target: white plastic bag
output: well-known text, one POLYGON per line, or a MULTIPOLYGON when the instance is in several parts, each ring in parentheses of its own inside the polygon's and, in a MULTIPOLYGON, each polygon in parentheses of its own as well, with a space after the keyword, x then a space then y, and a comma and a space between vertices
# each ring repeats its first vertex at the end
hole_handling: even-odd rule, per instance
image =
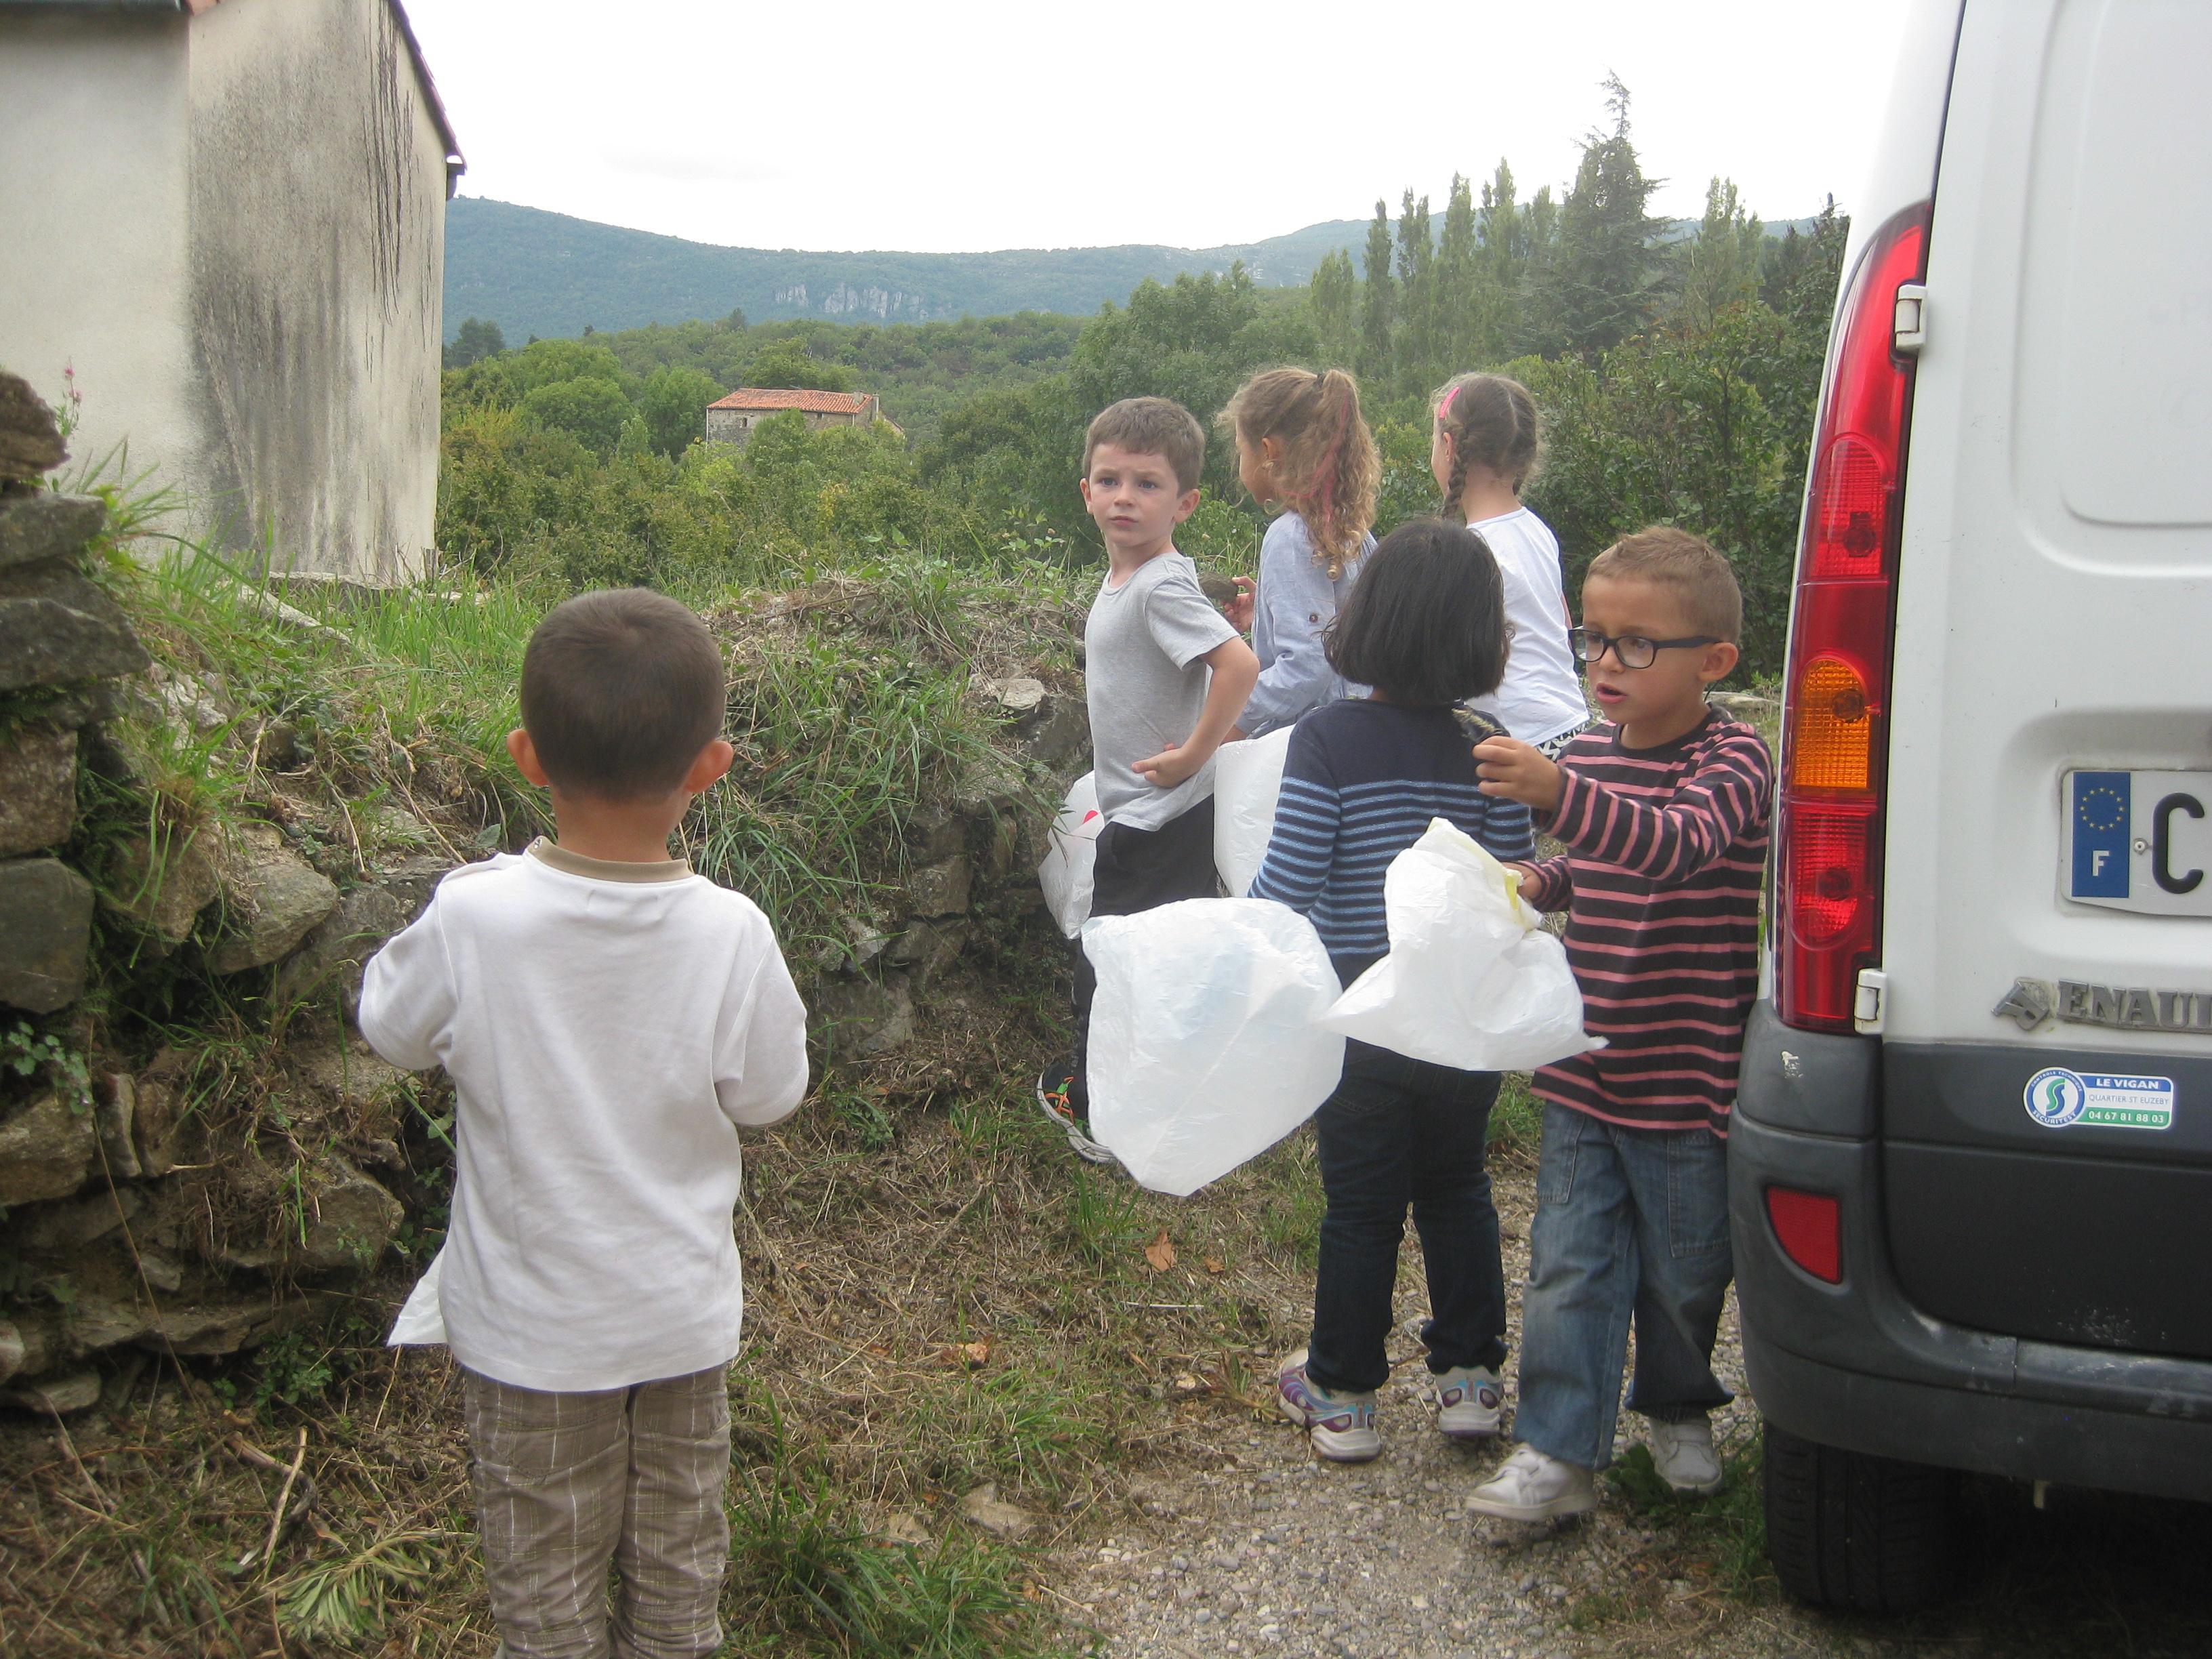
POLYGON ((1083 929, 1083 944, 1098 978, 1091 1018, 1087 1072, 1091 1131, 1148 1189, 1185 1196, 1260 1153, 1305 1121, 1333 1091, 1341 1074, 1344 1040, 1316 1023, 1338 995, 1339 982, 1311 923, 1285 906, 1261 899, 1183 900, 1132 915, 1096 918, 1083 929))
POLYGON ((1327 1029, 1413 1058, 1467 1071, 1528 1070, 1604 1045, 1584 1034, 1583 1003, 1559 940, 1540 928, 1541 915, 1519 897, 1517 878, 1471 838, 1439 817, 1418 842, 1395 857, 1385 875, 1384 893, 1390 952, 1346 989, 1322 1020, 1327 1029))
POLYGON ((1218 873, 1232 896, 1245 897, 1261 866, 1271 836, 1291 727, 1284 726, 1261 738, 1223 744, 1214 754, 1214 845, 1218 873))
POLYGON ((447 1340, 441 1299, 441 1286, 444 1255, 442 1248, 416 1283, 398 1315, 385 1346, 444 1345, 447 1340))
POLYGON ((1096 839, 1106 823, 1098 808, 1094 774, 1085 773, 1069 787, 1061 811, 1050 830, 1048 850, 1036 872, 1049 909, 1066 937, 1075 938, 1088 917, 1092 898, 1096 839))

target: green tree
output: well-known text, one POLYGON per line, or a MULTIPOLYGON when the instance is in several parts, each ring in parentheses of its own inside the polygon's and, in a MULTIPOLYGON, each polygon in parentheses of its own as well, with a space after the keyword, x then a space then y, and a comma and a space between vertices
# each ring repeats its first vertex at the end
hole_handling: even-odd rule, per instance
POLYGON ((1453 179, 1436 260, 1436 358, 1429 386, 1474 364, 1478 328, 1484 296, 1475 213, 1469 180, 1455 173, 1453 179))
POLYGON ((1647 213, 1648 200, 1660 181, 1645 178, 1629 135, 1629 93, 1615 76, 1607 78, 1607 106, 1613 118, 1610 132, 1593 131, 1587 137, 1575 182, 1559 210, 1554 246, 1532 294, 1535 338, 1544 350, 1595 354, 1643 329, 1651 314, 1662 256, 1652 240, 1662 225, 1647 213))
POLYGON ((523 412, 545 428, 568 434, 597 454, 606 456, 614 453, 624 427, 635 413, 634 406, 614 380, 585 377, 535 386, 520 400, 523 412))
POLYGON ((1678 327, 1708 329, 1722 310, 1758 296, 1765 239, 1763 227, 1741 203, 1735 183, 1715 176, 1709 184, 1704 216, 1694 236, 1676 252, 1676 294, 1670 319, 1678 327))
POLYGON ((1358 282, 1349 250, 1338 248, 1326 255, 1310 277, 1307 301, 1316 332, 1319 358, 1324 366, 1349 368, 1356 362, 1358 349, 1358 282))
POLYGON ((647 376, 636 401, 646 427, 647 441, 652 450, 674 459, 689 444, 702 435, 705 408, 723 395, 724 388, 710 376, 696 368, 669 367, 657 369, 647 376))
POLYGON ((1396 386, 1401 395, 1417 396, 1434 378, 1438 360, 1436 253, 1428 197, 1416 200, 1410 187, 1404 193, 1397 229, 1400 325, 1397 332, 1396 386))
POLYGON ((1387 203, 1378 198, 1364 252, 1364 283, 1361 299, 1361 331, 1357 367, 1360 377, 1381 385, 1389 374, 1394 356, 1393 337, 1396 310, 1395 284, 1392 274, 1393 241, 1387 203))
MULTIPOLYGON (((1263 306, 1248 270, 1239 261, 1225 276, 1179 275, 1171 285, 1148 280, 1134 289, 1126 309, 1108 305, 1086 326, 1073 355, 1066 382, 1067 423, 1078 447, 1082 427, 1101 409, 1124 398, 1161 396, 1178 402, 1207 424, 1250 373, 1263 365, 1311 357, 1316 345, 1310 324, 1297 309, 1263 306)), ((1233 446, 1210 444, 1206 483, 1217 494, 1237 487, 1233 446)), ((1079 447, 1059 464, 1072 482, 1079 461, 1079 447)), ((1087 538, 1091 529, 1087 517, 1066 521, 1077 535, 1087 538)))
POLYGON ((500 354, 450 374, 445 402, 449 415, 455 410, 483 406, 509 408, 520 405, 532 392, 542 387, 582 379, 599 379, 623 391, 632 381, 615 353, 601 343, 560 338, 534 341, 520 349, 500 354))
POLYGON ((1477 265, 1471 313, 1466 323, 1461 353, 1466 366, 1492 365, 1514 355, 1519 347, 1523 329, 1523 295, 1529 260, 1534 204, 1525 214, 1517 204, 1516 182, 1509 164, 1502 158, 1492 179, 1482 186, 1480 206, 1476 217, 1477 265))
POLYGON ((443 367, 447 369, 465 368, 486 358, 497 356, 506 349, 501 329, 495 322, 471 316, 461 324, 454 340, 445 346, 443 352, 443 367))
POLYGON ((803 388, 841 392, 853 390, 852 371, 841 365, 821 361, 796 342, 780 341, 766 346, 753 357, 744 369, 743 382, 745 386, 774 389, 803 388))
POLYGON ((1824 342, 1831 320, 1850 224, 1850 216, 1840 214, 1832 194, 1805 234, 1792 224, 1780 240, 1767 240, 1759 281, 1760 298, 1794 327, 1817 330, 1824 342))

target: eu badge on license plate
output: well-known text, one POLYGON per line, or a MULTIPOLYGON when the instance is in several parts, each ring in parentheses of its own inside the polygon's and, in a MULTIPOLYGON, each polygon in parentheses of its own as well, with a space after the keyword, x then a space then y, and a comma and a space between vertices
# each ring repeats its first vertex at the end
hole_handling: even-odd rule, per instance
POLYGON ((2065 831, 2061 873, 2062 893, 2076 902, 2149 914, 2212 916, 2212 773, 2075 770, 2066 775, 2065 831))

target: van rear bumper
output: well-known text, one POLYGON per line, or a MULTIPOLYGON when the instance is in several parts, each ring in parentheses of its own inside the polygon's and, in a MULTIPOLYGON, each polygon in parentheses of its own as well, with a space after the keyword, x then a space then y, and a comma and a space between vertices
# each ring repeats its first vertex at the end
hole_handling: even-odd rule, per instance
POLYGON ((1753 1013, 1729 1146, 1730 1209, 1748 1383, 1763 1416, 1805 1439, 1869 1454, 1996 1475, 2197 1500, 2212 1500, 2212 1362, 2040 1342, 1966 1329, 1930 1317, 1911 1304, 1891 1268, 1881 1205, 1878 1040, 1787 1030, 1763 1002, 1753 1013), (1765 1192, 1771 1185, 1835 1195, 1841 1203, 1843 1281, 1832 1286, 1806 1273, 1784 1255, 1766 1215, 1765 1192))

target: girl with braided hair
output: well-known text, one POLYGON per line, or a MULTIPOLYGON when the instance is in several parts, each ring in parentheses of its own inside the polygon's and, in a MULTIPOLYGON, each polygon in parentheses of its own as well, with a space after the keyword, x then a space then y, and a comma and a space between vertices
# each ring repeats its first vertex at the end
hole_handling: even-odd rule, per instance
POLYGON ((1565 600, 1558 540, 1550 528, 1518 498, 1539 464, 1541 438, 1538 412, 1528 390, 1512 380, 1490 374, 1462 374, 1435 393, 1431 471, 1443 496, 1442 513, 1475 531, 1491 549, 1501 570, 1513 643, 1504 680, 1494 693, 1470 705, 1551 758, 1593 720, 1567 636, 1571 621, 1565 600))
POLYGON ((1261 543, 1259 580, 1238 579, 1241 594, 1224 609, 1233 626, 1250 629, 1261 678, 1229 737, 1257 737, 1292 724, 1309 710, 1366 689, 1348 686, 1327 660, 1323 641, 1374 543, 1370 532, 1381 470, 1379 450, 1361 412, 1356 383, 1346 373, 1285 368, 1256 374, 1238 391, 1218 418, 1236 440, 1241 483, 1264 506, 1279 504, 1285 508, 1270 525, 1261 543))

